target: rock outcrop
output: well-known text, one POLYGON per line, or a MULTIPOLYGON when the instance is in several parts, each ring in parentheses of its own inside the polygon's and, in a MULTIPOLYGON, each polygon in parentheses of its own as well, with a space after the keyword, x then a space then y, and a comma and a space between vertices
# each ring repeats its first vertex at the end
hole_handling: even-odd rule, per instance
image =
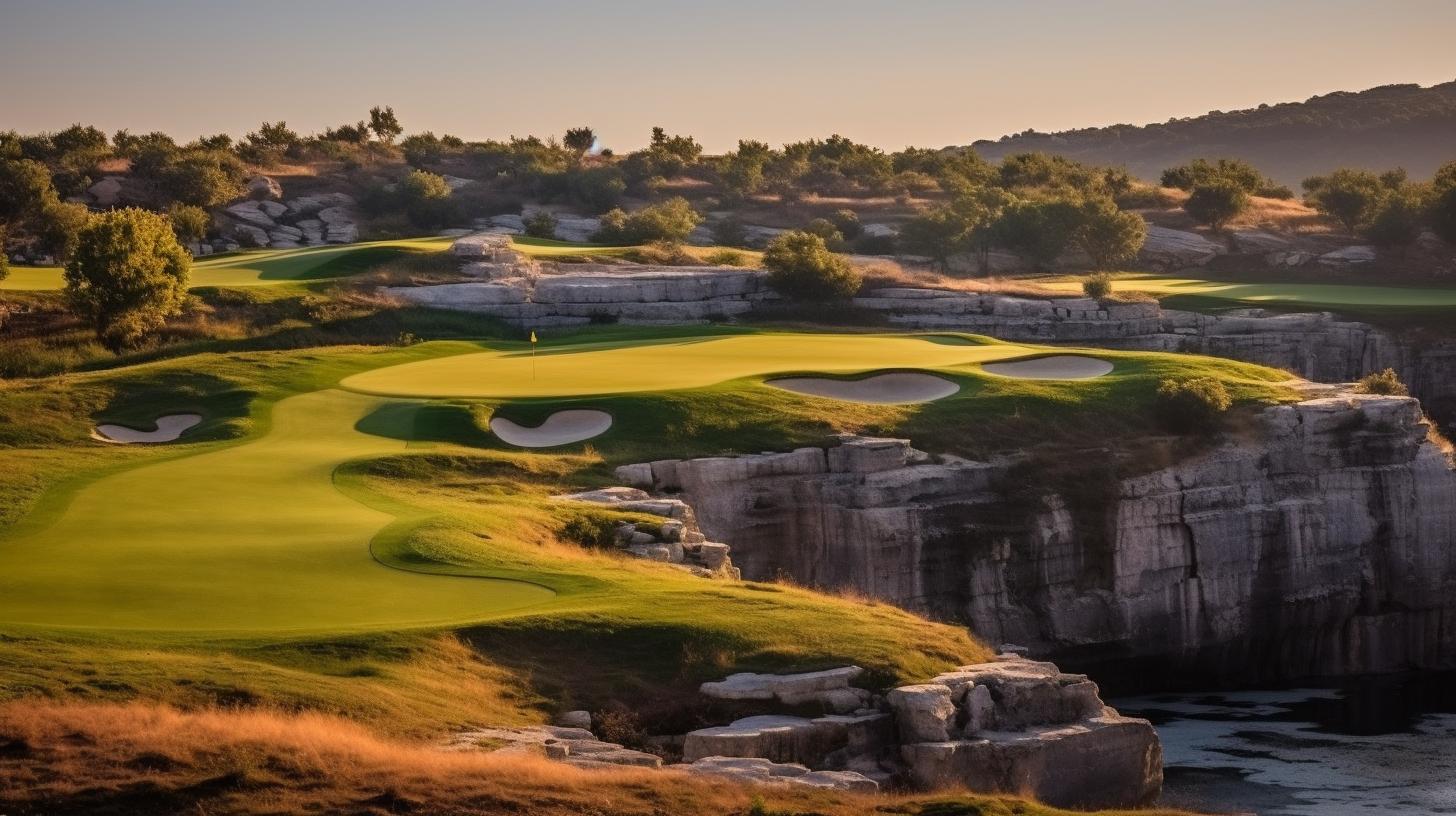
MULTIPOLYGON (((920 684, 890 689, 877 708, 865 708, 850 714, 812 718, 765 713, 686 735, 682 759, 694 765, 733 767, 735 761, 767 762, 856 775, 870 784, 909 786, 925 790, 965 788, 976 792, 1030 794, 1054 805, 1082 807, 1143 805, 1155 799, 1162 785, 1161 745, 1147 720, 1128 718, 1103 705, 1096 685, 1083 675, 1065 674, 1054 665, 1004 653, 993 662, 964 666, 920 684)), ((846 676, 820 671, 809 675, 777 675, 780 687, 795 688, 819 685, 825 676, 846 676)), ((703 685, 704 694, 716 695, 726 686, 747 684, 730 680, 703 685)), ((762 686, 771 675, 754 675, 762 686)))
POLYGON ((461 272, 482 281, 414 287, 388 287, 384 290, 395 297, 427 306, 481 314, 521 327, 536 328, 580 326, 600 322, 646 325, 668 324, 677 325, 703 324, 745 313, 770 295, 762 271, 735 267, 586 264, 538 264, 525 259, 510 248, 509 236, 495 232, 460 237, 453 246, 454 254, 467 262, 461 272))
POLYGON ((735 562, 750 580, 786 574, 813 586, 851 588, 936 617, 962 620, 989 642, 1016 642, 1060 662, 1125 680, 1140 671, 1157 669, 1166 682, 1266 682, 1308 676, 1456 666, 1456 472, 1412 398, 1342 394, 1263 410, 1252 431, 1178 464, 1107 485, 1094 497, 1027 489, 1028 474, 1017 460, 971 461, 948 456, 932 459, 901 440, 851 438, 831 449, 806 448, 784 453, 655 462, 619 470, 624 481, 690 501, 706 534, 732 544, 735 562))
POLYGON ((558 496, 558 500, 603 505, 622 512, 643 514, 664 518, 661 523, 619 522, 614 529, 614 542, 619 551, 638 558, 672 564, 702 577, 737 579, 742 576, 731 560, 729 545, 707 540, 697 523, 693 507, 678 499, 654 498, 638 488, 614 487, 558 496))
MULTIPOLYGON (((354 199, 345 193, 311 194, 285 201, 275 200, 282 196, 281 187, 271 178, 259 176, 249 181, 250 198, 228 206, 221 212, 230 226, 229 233, 244 244, 256 247, 289 248, 350 243, 358 241, 358 229, 353 211, 354 199)), ((221 250, 226 247, 215 244, 215 248, 221 250)))

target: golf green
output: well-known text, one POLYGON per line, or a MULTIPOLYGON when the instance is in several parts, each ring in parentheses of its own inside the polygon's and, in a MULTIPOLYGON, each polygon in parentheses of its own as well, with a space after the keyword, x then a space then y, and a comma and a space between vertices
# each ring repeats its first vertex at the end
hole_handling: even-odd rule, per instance
POLYGON ((69 496, 54 496, 41 524, 23 525, 0 545, 0 621, 11 624, 102 629, 229 632, 328 632, 387 629, 478 621, 553 599, 552 590, 518 581, 412 573, 382 565, 371 557, 370 542, 395 517, 345 496, 334 483, 335 468, 349 459, 403 452, 405 443, 355 431, 355 424, 387 401, 334 389, 293 396, 274 405, 269 431, 257 440, 122 471, 85 484, 69 496))
POLYGON ((901 368, 950 369, 1033 354, 1044 349, 1001 343, 980 343, 952 335, 884 335, 765 333, 624 343, 596 343, 546 347, 533 356, 529 350, 515 349, 479 352, 413 362, 359 373, 342 380, 344 388, 368 394, 402 397, 559 397, 700 388, 739 378, 794 373, 848 373, 901 368))
MULTIPOLYGON (((435 237, 427 237, 291 249, 275 249, 240 252, 197 260, 193 263, 190 286, 194 288, 218 286, 232 287, 276 284, 308 279, 326 279, 351 275, 403 253, 445 251, 454 239, 435 237)), ((0 290, 42 291, 62 289, 64 285, 61 267, 13 267, 8 278, 0 281, 0 290)))
MULTIPOLYGON (((1282 282, 1237 282, 1149 275, 1125 275, 1114 279, 1114 291, 1140 291, 1159 296, 1191 296, 1254 305, 1302 305, 1310 308, 1352 306, 1365 307, 1426 308, 1456 307, 1456 288, 1417 288, 1413 287, 1282 282)), ((1082 292, 1081 278, 1058 278, 1039 283, 1047 288, 1062 292, 1082 292)))

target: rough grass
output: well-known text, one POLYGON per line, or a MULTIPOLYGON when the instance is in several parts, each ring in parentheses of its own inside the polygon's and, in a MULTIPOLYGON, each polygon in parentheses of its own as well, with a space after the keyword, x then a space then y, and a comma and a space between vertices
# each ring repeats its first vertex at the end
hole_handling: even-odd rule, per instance
MULTIPOLYGON (((167 706, 37 703, 0 705, 0 807, 13 814, 242 814, 319 812, 363 814, 432 813, 543 816, 711 816, 760 812, 803 814, 939 816, 1056 816, 1067 813, 1018 799, 964 795, 924 796, 852 794, 808 789, 743 787, 671 771, 632 769, 584 771, 530 755, 503 756, 473 751, 446 751, 432 744, 387 740, 357 725, 317 713, 292 714, 273 710, 207 710, 184 712, 167 706)), ((1137 811, 1144 816, 1172 816, 1168 811, 1137 811)))

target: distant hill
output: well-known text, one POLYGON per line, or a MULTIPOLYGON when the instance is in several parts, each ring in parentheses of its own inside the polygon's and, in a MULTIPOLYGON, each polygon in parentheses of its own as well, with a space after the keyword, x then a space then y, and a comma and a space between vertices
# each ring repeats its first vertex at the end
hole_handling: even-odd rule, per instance
POLYGON ((1056 153, 1089 163, 1123 165, 1136 176, 1155 181, 1165 168, 1199 157, 1235 157, 1248 160, 1275 179, 1296 189, 1303 179, 1344 165, 1379 170, 1403 165, 1413 178, 1428 178, 1441 163, 1456 159, 1456 81, 1425 88, 1418 85, 1389 85, 1358 92, 1335 92, 1300 102, 1265 105, 1245 110, 1222 112, 1142 126, 1118 125, 1045 134, 1031 131, 973 145, 985 158, 997 160, 1011 153, 1038 151, 1056 153))

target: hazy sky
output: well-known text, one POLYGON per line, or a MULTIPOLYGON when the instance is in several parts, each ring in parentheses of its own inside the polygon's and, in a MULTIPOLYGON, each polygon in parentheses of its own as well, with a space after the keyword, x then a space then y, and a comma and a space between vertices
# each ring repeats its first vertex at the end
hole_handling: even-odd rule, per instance
POLYGON ((1197 0, 811 0, 686 2, 660 0, 488 2, 480 0, 0 0, 0 129, 53 130, 80 120, 106 129, 163 130, 185 138, 221 131, 239 134, 278 118, 304 132, 359 119, 375 103, 394 106, 408 132, 431 130, 472 139, 555 133, 582 123, 595 127, 603 144, 625 150, 643 145, 653 124, 696 136, 711 150, 725 149, 742 136, 777 143, 836 132, 886 148, 959 144, 1031 128, 1046 130, 1120 122, 1140 123, 1397 82, 1429 84, 1456 79, 1456 0, 1197 0))

